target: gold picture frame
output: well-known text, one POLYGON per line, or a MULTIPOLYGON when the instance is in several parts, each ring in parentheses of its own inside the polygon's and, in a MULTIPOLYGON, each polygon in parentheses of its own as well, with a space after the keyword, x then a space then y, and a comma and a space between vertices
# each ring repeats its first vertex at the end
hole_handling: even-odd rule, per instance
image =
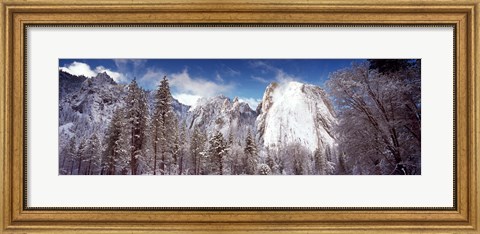
POLYGON ((118 0, 84 0, 66 1, 44 0, 1 0, 1 45, 0 125, 1 135, 0 185, 1 232, 71 232, 76 231, 96 233, 102 232, 185 232, 190 231, 209 232, 300 232, 304 233, 321 232, 381 232, 390 231, 463 232, 478 233, 480 224, 479 179, 480 167, 477 150, 480 101, 477 97, 480 91, 479 78, 480 57, 479 42, 480 0, 428 0, 416 2, 404 0, 383 1, 379 0, 349 0, 336 2, 327 0, 254 1, 246 0, 233 1, 195 0, 190 1, 178 0, 157 1, 153 0, 126 1, 118 0), (25 123, 25 74, 26 70, 25 45, 25 26, 34 24, 51 25, 107 25, 176 24, 241 24, 245 25, 270 24, 379 25, 453 25, 455 29, 455 68, 456 82, 455 87, 456 131, 455 192, 456 202, 455 209, 368 209, 296 210, 281 209, 275 210, 250 209, 178 210, 110 209, 26 209, 25 204, 25 123))

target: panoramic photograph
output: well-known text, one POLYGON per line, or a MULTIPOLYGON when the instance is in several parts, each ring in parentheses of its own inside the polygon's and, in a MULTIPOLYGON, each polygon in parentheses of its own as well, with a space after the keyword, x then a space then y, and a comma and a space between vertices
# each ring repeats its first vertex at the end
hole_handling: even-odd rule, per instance
POLYGON ((59 175, 311 175, 421 175, 421 59, 85 59, 59 59, 59 116, 58 129, 59 175))

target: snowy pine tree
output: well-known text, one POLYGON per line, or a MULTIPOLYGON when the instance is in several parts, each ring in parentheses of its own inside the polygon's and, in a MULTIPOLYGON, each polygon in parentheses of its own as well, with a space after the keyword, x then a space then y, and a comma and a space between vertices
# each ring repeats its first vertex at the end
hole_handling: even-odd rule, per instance
MULTIPOLYGON (((165 76, 161 81, 155 94, 154 127, 154 154, 159 156, 155 156, 155 162, 160 158, 159 169, 161 174, 166 174, 170 173, 172 168, 170 164, 174 163, 173 168, 177 167, 179 145, 178 138, 178 120, 172 108, 171 99, 172 101, 168 80, 165 76)), ((156 165, 154 171, 156 171, 156 165)))
POLYGON ((101 156, 101 147, 100 142, 97 136, 98 135, 94 133, 87 141, 87 147, 85 151, 85 167, 81 174, 88 175, 90 175, 99 173, 100 164, 101 156))
POLYGON ((170 166, 168 169, 168 174, 174 174, 172 175, 180 174, 179 168, 180 150, 180 144, 179 133, 178 122, 176 117, 174 117, 170 119, 171 123, 171 124, 168 129, 168 135, 166 135, 168 140, 169 140, 168 147, 169 145, 169 154, 171 155, 171 159, 170 166))
MULTIPOLYGON (((165 148, 166 143, 166 139, 164 135, 165 131, 165 127, 163 123, 163 119, 161 115, 161 112, 156 108, 151 121, 152 140, 152 144, 153 150, 152 149, 153 157, 153 175, 157 175, 157 170, 159 163, 160 160, 164 161, 164 155, 166 152, 165 148)), ((163 170, 162 168, 162 174, 163 172, 164 168, 163 170)))
POLYGON ((65 154, 62 161, 61 165, 62 171, 61 169, 61 174, 72 174, 73 166, 75 161, 76 151, 77 153, 76 144, 76 137, 74 136, 72 136, 68 142, 68 143, 65 150, 65 154))
POLYGON ((208 155, 210 160, 209 167, 210 174, 219 175, 223 175, 224 169, 224 159, 227 153, 227 146, 222 133, 220 131, 216 131, 216 132, 210 140, 209 143, 208 155))
POLYGON ((185 168, 187 156, 188 154, 188 148, 187 150, 188 141, 186 125, 185 121, 183 121, 180 128, 178 136, 178 142, 179 146, 178 155, 178 166, 179 166, 178 170, 178 174, 184 174, 184 173, 187 168, 185 168))
POLYGON ((87 145, 86 139, 83 139, 80 143, 80 144, 77 150, 76 157, 77 165, 77 169, 75 173, 75 174, 80 175, 81 173, 82 168, 82 164, 86 157, 86 149, 87 145))
POLYGON ((278 157, 276 153, 276 150, 270 150, 267 146, 266 153, 267 155, 266 159, 266 163, 270 169, 272 174, 281 174, 282 170, 279 165, 278 162, 278 157))
POLYGON ((147 116, 148 112, 147 111, 146 99, 144 91, 138 86, 135 79, 128 85, 128 92, 126 102, 126 123, 127 125, 125 129, 128 131, 129 141, 129 152, 130 156, 129 163, 129 168, 130 174, 134 175, 138 174, 141 160, 145 157, 144 152, 146 140, 147 116))
POLYGON ((327 171, 327 161, 325 156, 323 154, 322 156, 321 150, 317 149, 316 149, 314 153, 314 160, 315 164, 316 174, 323 175, 325 175, 327 171))
POLYGON ((103 153, 102 158, 102 167, 101 174, 112 175, 117 174, 120 168, 124 166, 122 162, 123 162, 126 154, 124 138, 122 134, 122 130, 124 127, 122 109, 117 109, 114 113, 113 117, 109 125, 105 141, 106 147, 103 153))
POLYGON ((245 143, 244 153, 246 162, 245 163, 245 173, 249 175, 253 175, 256 174, 257 165, 258 159, 258 153, 256 144, 255 140, 252 136, 252 135, 249 129, 247 135, 247 137, 245 143))
POLYGON ((225 153, 223 159, 223 170, 222 174, 225 175, 230 175, 232 174, 234 170, 234 166, 235 150, 235 146, 233 132, 230 128, 228 138, 225 142, 225 153))
POLYGON ((191 135, 190 146, 189 148, 192 168, 192 174, 197 175, 199 175, 201 170, 201 163, 203 154, 205 150, 206 138, 205 134, 197 127, 194 127, 193 134, 191 135))

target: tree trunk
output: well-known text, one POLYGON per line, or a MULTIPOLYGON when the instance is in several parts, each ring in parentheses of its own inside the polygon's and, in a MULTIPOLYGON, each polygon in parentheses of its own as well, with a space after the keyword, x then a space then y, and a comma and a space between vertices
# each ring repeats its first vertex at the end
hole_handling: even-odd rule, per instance
POLYGON ((219 174, 222 175, 223 175, 223 164, 222 155, 219 155, 219 174))
POLYGON ((154 139, 155 137, 154 144, 154 162, 153 175, 156 175, 157 161, 157 148, 158 132, 158 126, 155 126, 155 132, 154 139))
POLYGON ((197 159, 197 155, 194 153, 193 155, 194 173, 196 175, 198 175, 197 159))
POLYGON ((91 174, 90 173, 91 164, 91 160, 89 160, 89 163, 84 174, 87 175, 91 174))
POLYGON ((62 168, 63 170, 64 166, 66 160, 66 156, 64 156, 62 160, 61 168, 62 168))
POLYGON ((156 175, 157 156, 156 143, 154 145, 155 149, 154 150, 154 164, 153 171, 153 175, 156 175))
POLYGON ((79 160, 78 171, 77 169, 77 174, 81 174, 81 170, 82 158, 80 158, 79 160))
POLYGON ((72 163, 70 169, 70 175, 74 174, 73 173, 74 164, 74 160, 72 158, 71 163, 72 163))
POLYGON ((180 156, 179 165, 179 173, 177 174, 181 175, 183 170, 183 156, 180 156))
POLYGON ((165 173, 165 152, 162 152, 162 161, 160 163, 161 175, 164 175, 165 173))

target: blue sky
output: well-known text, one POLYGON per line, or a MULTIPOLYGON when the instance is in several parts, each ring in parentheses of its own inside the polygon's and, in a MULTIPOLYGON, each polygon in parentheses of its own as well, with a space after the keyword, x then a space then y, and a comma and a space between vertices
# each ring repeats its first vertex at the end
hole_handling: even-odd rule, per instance
POLYGON ((172 95, 184 104, 193 105, 199 97, 209 97, 222 94, 231 98, 238 97, 249 104, 254 109, 262 97, 266 86, 272 82, 281 82, 293 80, 322 86, 328 78, 329 73, 350 66, 353 61, 361 62, 365 60, 341 59, 59 59, 59 68, 75 75, 84 75, 88 77, 92 77, 101 72, 106 72, 119 83, 128 84, 135 77, 139 85, 147 90, 154 90, 165 74, 170 82, 172 95))

